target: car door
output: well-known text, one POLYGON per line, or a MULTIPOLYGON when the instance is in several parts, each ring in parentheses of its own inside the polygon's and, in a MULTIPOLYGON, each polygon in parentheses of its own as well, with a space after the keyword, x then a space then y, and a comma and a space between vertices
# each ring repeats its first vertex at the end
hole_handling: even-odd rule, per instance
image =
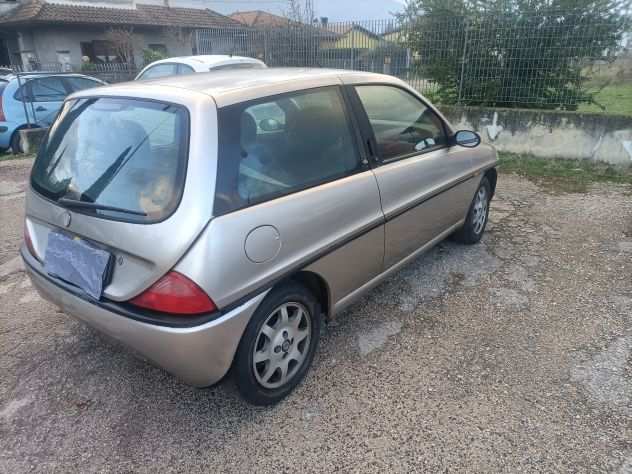
POLYGON ((226 268, 231 270, 209 275, 208 288, 213 288, 213 294, 222 295, 219 305, 237 300, 297 271, 304 270, 320 275, 328 284, 333 304, 379 274, 382 270, 384 247, 383 220, 376 180, 360 150, 358 138, 340 88, 336 85, 278 95, 219 108, 219 157, 214 216, 208 231, 212 241, 209 247, 209 268, 226 268))
POLYGON ((32 79, 25 85, 26 99, 29 103, 27 109, 32 117, 34 123, 41 126, 49 126, 53 121, 62 105, 64 100, 68 93, 63 80, 62 76, 51 76, 49 77, 41 77, 32 79))
POLYGON ((382 208, 385 216, 385 268, 390 267, 429 242, 454 228, 464 219, 476 187, 471 171, 471 160, 466 149, 448 146, 450 130, 435 111, 407 89, 391 84, 361 84, 348 87, 360 114, 360 120, 376 166, 374 170, 380 191, 382 208))

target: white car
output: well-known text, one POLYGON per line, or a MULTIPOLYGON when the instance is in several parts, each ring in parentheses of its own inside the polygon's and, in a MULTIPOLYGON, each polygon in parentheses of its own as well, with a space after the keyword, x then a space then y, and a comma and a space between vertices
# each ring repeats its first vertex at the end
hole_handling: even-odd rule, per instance
POLYGON ((144 80, 176 75, 183 75, 195 73, 229 69, 259 69, 267 67, 265 63, 257 59, 246 57, 223 55, 200 55, 196 56, 177 57, 156 61, 143 68, 140 73, 136 76, 135 80, 144 80))

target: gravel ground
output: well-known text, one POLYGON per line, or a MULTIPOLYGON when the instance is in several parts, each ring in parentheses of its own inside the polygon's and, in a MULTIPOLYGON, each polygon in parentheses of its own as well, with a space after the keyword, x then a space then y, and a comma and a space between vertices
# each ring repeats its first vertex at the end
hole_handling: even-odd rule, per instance
POLYGON ((15 256, 22 233, 23 191, 30 161, 0 162, 0 471, 13 473, 31 471, 91 472, 95 471, 268 472, 349 471, 361 472, 462 471, 632 472, 632 189, 613 185, 592 186, 587 193, 555 193, 555 187, 502 174, 491 214, 491 226, 482 243, 469 248, 446 242, 399 272, 327 327, 312 372, 291 398, 272 408, 254 408, 241 402, 230 382, 204 391, 187 387, 160 370, 137 359, 130 352, 71 319, 37 297, 15 256))

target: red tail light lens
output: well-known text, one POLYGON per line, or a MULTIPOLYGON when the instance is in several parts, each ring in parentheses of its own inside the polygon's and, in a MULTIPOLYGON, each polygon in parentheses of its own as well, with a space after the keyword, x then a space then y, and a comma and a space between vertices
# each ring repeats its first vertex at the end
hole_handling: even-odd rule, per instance
POLYGON ((3 108, 2 90, 0 88, 0 122, 5 122, 6 120, 6 119, 3 108))
POLYGON ((203 290, 193 282, 182 274, 172 271, 164 276, 148 289, 128 302, 134 305, 155 311, 177 315, 190 315, 213 312, 217 309, 215 304, 203 290))

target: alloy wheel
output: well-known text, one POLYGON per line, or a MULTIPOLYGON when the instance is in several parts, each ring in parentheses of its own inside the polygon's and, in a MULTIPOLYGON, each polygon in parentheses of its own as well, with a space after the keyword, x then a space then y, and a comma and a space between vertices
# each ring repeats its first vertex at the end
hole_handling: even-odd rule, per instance
POLYGON ((473 210, 473 217, 472 221, 474 233, 476 234, 480 234, 484 228, 487 217, 488 201, 486 188, 482 186, 478 191, 476 195, 473 210))
POLYGON ((311 340, 311 315, 304 305, 296 302, 287 302, 276 308, 265 320, 257 336, 253 353, 252 366, 256 380, 263 388, 274 389, 281 387, 294 377, 306 360, 311 340))

